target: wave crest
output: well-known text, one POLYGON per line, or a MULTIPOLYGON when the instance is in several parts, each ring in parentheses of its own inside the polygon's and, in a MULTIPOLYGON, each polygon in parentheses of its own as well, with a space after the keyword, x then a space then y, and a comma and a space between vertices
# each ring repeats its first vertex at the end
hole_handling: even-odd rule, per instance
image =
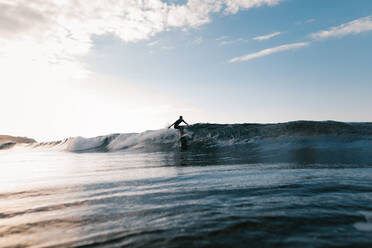
MULTIPOLYGON (((372 146, 372 123, 348 123, 329 121, 322 122, 310 121, 298 121, 293 122, 274 124, 197 124, 189 126, 185 130, 190 149, 198 150, 200 149, 218 147, 218 148, 251 145, 259 145, 262 147, 286 147, 290 146, 299 148, 304 147, 314 147, 345 146, 359 146, 364 149, 370 149, 372 146)), ((140 133, 135 133, 113 134, 91 138, 76 137, 54 142, 42 143, 37 143, 32 147, 52 147, 72 152, 106 152, 124 150, 157 151, 167 151, 179 148, 179 135, 178 130, 170 129, 161 129, 159 130, 147 131, 140 133)))

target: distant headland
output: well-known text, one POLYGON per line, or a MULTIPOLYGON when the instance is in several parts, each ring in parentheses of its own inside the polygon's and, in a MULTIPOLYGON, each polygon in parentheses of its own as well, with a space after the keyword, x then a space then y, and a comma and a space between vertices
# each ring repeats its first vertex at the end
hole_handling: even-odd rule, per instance
POLYGON ((0 149, 4 149, 13 147, 16 144, 27 144, 36 143, 36 140, 26 137, 21 137, 6 135, 0 135, 0 149))

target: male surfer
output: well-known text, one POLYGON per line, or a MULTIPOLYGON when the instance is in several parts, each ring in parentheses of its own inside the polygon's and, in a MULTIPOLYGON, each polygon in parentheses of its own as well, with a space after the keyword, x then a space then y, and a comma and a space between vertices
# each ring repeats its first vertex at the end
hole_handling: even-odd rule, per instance
POLYGON ((181 136, 183 136, 184 135, 183 130, 184 130, 184 126, 180 126, 180 125, 182 122, 188 125, 186 126, 190 126, 189 125, 186 121, 184 121, 182 116, 180 116, 178 120, 173 123, 173 124, 168 127, 169 128, 171 128, 173 125, 175 129, 179 129, 180 131, 181 136))

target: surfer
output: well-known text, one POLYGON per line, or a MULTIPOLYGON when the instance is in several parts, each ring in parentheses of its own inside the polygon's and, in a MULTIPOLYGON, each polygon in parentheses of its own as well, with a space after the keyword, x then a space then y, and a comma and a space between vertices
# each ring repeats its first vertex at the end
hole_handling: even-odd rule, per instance
POLYGON ((184 132, 183 134, 184 126, 180 126, 180 125, 182 122, 186 124, 188 127, 189 125, 185 120, 184 121, 182 116, 181 115, 178 120, 173 123, 173 124, 168 127, 169 128, 171 128, 173 125, 175 129, 179 129, 180 131, 181 136, 183 136, 184 132))

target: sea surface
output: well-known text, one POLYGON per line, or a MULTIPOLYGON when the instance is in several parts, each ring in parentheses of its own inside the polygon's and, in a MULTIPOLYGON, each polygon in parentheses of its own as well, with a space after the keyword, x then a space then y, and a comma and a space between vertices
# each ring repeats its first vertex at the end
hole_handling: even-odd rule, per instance
MULTIPOLYGON (((0 247, 302 247, 372 247, 372 155, 369 136, 342 136, 326 133, 307 136, 289 135, 252 142, 252 137, 245 143, 232 136, 229 142, 220 135, 215 139, 221 141, 201 148, 194 135, 189 136, 189 150, 180 150, 177 142, 170 146, 171 141, 163 136, 164 131, 170 138, 175 135, 173 130, 164 130, 151 135, 151 143, 158 147, 160 142, 153 137, 160 137, 167 145, 158 150, 154 149, 139 149, 137 141, 135 145, 136 149, 119 149, 108 151, 101 146, 115 141, 100 138, 95 150, 82 138, 76 139, 60 150, 62 142, 35 145, 31 147, 18 146, 0 151, 0 247)), ((190 128, 189 134, 199 132, 190 128)))

